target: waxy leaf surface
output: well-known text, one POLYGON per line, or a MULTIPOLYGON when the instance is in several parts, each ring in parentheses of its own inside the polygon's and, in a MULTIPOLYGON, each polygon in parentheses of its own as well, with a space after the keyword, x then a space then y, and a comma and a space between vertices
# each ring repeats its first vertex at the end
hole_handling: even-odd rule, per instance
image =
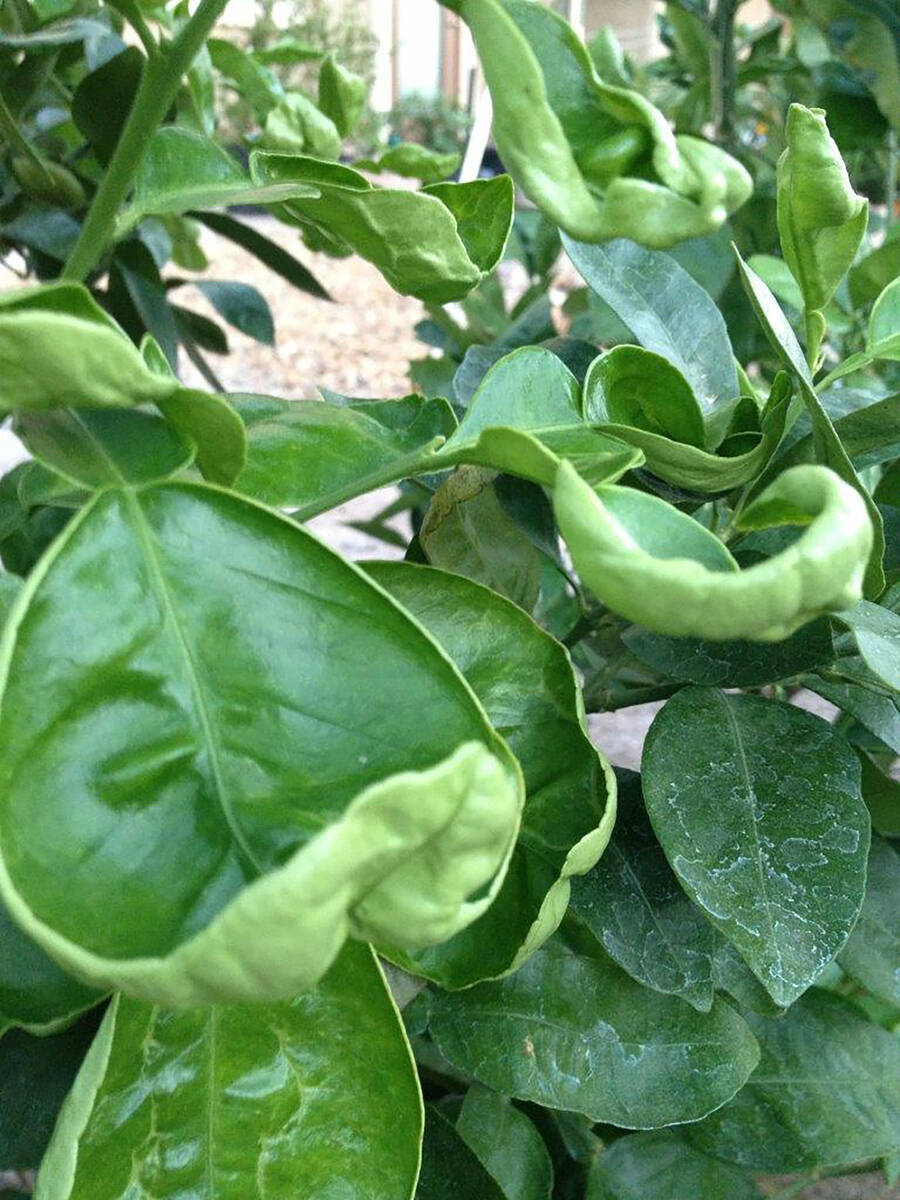
POLYGON ((511 977, 454 993, 434 994, 429 1028, 439 1049, 448 1061, 501 1093, 551 1107, 583 1113, 592 1119, 630 1128, 650 1128, 696 1120, 724 1103, 743 1085, 758 1060, 758 1047, 743 1020, 727 1005, 718 1001, 708 1014, 699 1013, 682 1000, 641 987, 609 960, 581 957, 550 946, 539 951, 511 977))
POLYGON ((3 651, 2 890, 13 915, 52 956, 84 979, 170 1005, 229 999, 280 999, 319 979, 350 932, 415 946, 443 940, 485 911, 500 884, 517 832, 521 795, 518 768, 461 676, 418 626, 366 578, 295 524, 235 496, 199 485, 170 485, 102 493, 75 518, 31 577, 8 623, 3 651), (33 689, 53 664, 53 693, 33 689))
POLYGON ((784 703, 709 689, 687 688, 671 699, 655 720, 643 749, 643 788, 651 821, 668 858, 688 894, 739 951, 778 1004, 787 1005, 797 999, 844 944, 859 914, 864 895, 870 819, 860 794, 859 763, 843 736, 821 719, 784 703))

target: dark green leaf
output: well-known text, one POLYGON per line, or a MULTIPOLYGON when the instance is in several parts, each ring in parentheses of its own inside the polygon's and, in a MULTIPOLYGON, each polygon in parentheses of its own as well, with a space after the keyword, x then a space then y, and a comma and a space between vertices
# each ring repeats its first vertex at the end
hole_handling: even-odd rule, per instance
POLYGON ((795 1171, 826 1164, 840 1165, 854 1163, 887 1153, 900 1142, 900 1043, 897 1038, 861 1016, 856 1008, 837 996, 813 988, 782 1017, 773 1020, 750 1014, 746 1019, 761 1044, 763 1058, 746 1086, 733 1100, 687 1133, 690 1140, 700 1149, 715 1156, 760 1171, 795 1171))
POLYGON ((81 80, 72 97, 71 114, 77 128, 90 145, 101 165, 107 165, 117 144, 139 85, 145 64, 145 57, 137 47, 131 45, 87 75, 81 80))
POLYGON ((279 245, 265 236, 252 226, 244 223, 225 213, 200 211, 190 214, 215 232, 241 246, 271 270, 301 290, 325 300, 331 300, 331 296, 307 267, 279 245))
POLYGON ((641 988, 610 961, 578 956, 548 946, 536 953, 516 974, 499 982, 483 983, 462 992, 434 994, 430 1027, 437 1046, 448 1061, 504 1095, 582 1113, 593 1119, 630 1128, 645 1128, 695 1120, 721 1105, 741 1087, 758 1061, 758 1049, 743 1020, 727 1005, 717 1001, 709 1014, 700 1014, 680 999, 641 988))
POLYGON ((750 1177, 738 1168, 724 1164, 697 1151, 674 1132, 635 1133, 619 1139, 593 1161, 585 1200, 657 1200, 757 1200, 761 1200, 760 1194, 750 1177))
POLYGON ((860 796, 859 764, 844 738, 824 721, 789 704, 692 687, 679 692, 656 717, 643 750, 643 787, 650 819, 669 860, 688 894, 736 947, 778 1004, 790 1004, 805 990, 844 944, 857 918, 864 895, 870 819, 860 796))
POLYGON ((530 1119, 506 1098, 474 1084, 467 1092, 456 1126, 457 1131, 477 1156, 501 1189, 507 1200, 550 1200, 553 1184, 553 1167, 545 1143, 530 1119))
POLYGON ((473 1151, 469 1147, 448 1119, 433 1105, 427 1105, 421 1172, 414 1200, 507 1200, 502 1190, 473 1151))
POLYGON ((214 280, 197 280, 196 284, 224 320, 245 334, 264 344, 273 345, 275 338, 273 318, 267 302, 256 288, 249 284, 214 280))
POLYGON ((858 921, 839 957, 840 964, 845 971, 874 994, 888 1003, 900 1007, 900 931, 896 917, 897 900, 900 895, 900 857, 891 843, 874 836, 869 855, 865 901, 858 921))

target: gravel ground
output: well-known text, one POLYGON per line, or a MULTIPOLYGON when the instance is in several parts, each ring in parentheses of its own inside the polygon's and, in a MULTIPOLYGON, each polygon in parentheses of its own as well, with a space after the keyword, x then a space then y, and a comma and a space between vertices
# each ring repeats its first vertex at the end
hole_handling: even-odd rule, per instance
MULTIPOLYGON (((227 331, 233 354, 212 362, 227 391, 260 392, 296 398, 315 396, 318 385, 347 395, 384 398, 405 395, 410 389, 406 375, 409 361, 425 351, 412 329, 424 312, 419 301, 394 294, 373 267, 358 259, 335 260, 305 251, 294 231, 267 218, 253 218, 251 222, 306 262, 337 302, 332 305, 300 293, 228 241, 206 230, 203 241, 215 269, 206 273, 209 278, 253 282, 267 299, 276 318, 276 347, 265 347, 234 330, 227 331)), ((319 535, 350 558, 397 557, 399 552, 351 528, 347 523, 373 515, 394 496, 390 487, 343 505, 309 523, 319 535)), ((591 716, 590 729, 594 741, 615 764, 638 768, 643 740, 659 705, 641 705, 622 712, 591 716)), ((888 1189, 879 1174, 816 1183, 798 1195, 798 1200, 900 1200, 900 1188, 888 1189)), ((8 430, 0 430, 0 474, 24 456, 21 446, 8 430)), ((179 291, 179 301, 212 316, 216 315, 200 291, 186 288, 179 291)), ((765 1181, 764 1192, 769 1196, 790 1181, 783 1179, 765 1181)), ((812 697, 804 704, 827 716, 829 707, 812 697)), ((190 366, 185 373, 186 381, 205 386, 190 366)), ((0 1187, 14 1182, 0 1173, 0 1187)))

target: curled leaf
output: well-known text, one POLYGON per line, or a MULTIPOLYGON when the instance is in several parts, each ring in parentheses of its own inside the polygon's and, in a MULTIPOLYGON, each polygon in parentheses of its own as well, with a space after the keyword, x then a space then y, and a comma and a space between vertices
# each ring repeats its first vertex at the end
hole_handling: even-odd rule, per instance
POLYGON ((656 497, 614 485, 604 485, 595 491, 565 462, 559 466, 553 502, 559 525, 583 581, 607 607, 657 633, 713 639, 780 640, 820 614, 849 607, 848 596, 858 601, 873 534, 865 507, 857 493, 827 468, 799 465, 785 472, 742 514, 742 528, 760 528, 775 524, 800 524, 808 526, 795 543, 774 557, 741 570, 724 545, 701 525, 656 497))

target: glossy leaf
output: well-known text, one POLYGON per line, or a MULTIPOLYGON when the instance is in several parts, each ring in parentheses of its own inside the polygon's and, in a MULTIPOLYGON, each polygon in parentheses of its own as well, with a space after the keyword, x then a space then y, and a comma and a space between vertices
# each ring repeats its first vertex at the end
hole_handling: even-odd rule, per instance
POLYGON ((484 912, 499 887, 515 840, 521 803, 518 769, 462 678, 427 636, 373 584, 296 525, 239 498, 200 486, 172 484, 133 492, 104 491, 75 519, 32 575, 7 626, 4 647, 2 861, 0 887, 14 917, 55 959, 84 979, 171 1006, 219 999, 280 999, 319 979, 349 934, 415 946, 443 940, 484 912), (31 688, 52 661, 55 687, 34 706, 31 688), (359 694, 384 697, 382 706, 358 707, 359 694))
POLYGON ((709 1011, 713 1001, 713 960, 717 939, 715 930, 687 897, 671 869, 650 825, 641 796, 640 777, 629 773, 619 774, 618 811, 614 832, 603 858, 589 873, 573 881, 571 907, 612 958, 636 981, 659 992, 680 996, 701 1011, 709 1011))
POLYGON ((662 356, 635 346, 617 346, 597 358, 588 372, 584 388, 584 411, 589 420, 628 426, 662 435, 676 442, 704 448, 706 440, 703 413, 690 386, 677 369, 662 356))
POLYGON ((702 1123, 687 1130, 690 1141, 700 1149, 715 1156, 756 1170, 793 1171, 820 1165, 846 1165, 882 1155, 896 1145, 900 1134, 900 1044, 895 1037, 860 1015, 857 1009, 840 997, 815 989, 795 1003, 783 1017, 773 1020, 750 1014, 746 1019, 761 1044, 763 1058, 742 1092, 702 1123))
POLYGON ((742 514, 738 524, 746 529, 786 523, 804 523, 808 526, 792 545, 770 558, 741 570, 721 541, 695 521, 654 496, 609 484, 593 491, 565 461, 558 470, 553 502, 558 524, 582 580, 608 608, 656 633, 727 641, 737 638, 766 641, 781 640, 821 613, 843 608, 848 597, 859 597, 871 542, 871 525, 859 495, 832 472, 817 466, 799 466, 785 472, 742 514))
POLYGON ((592 867, 604 852, 616 814, 615 781, 608 765, 586 736, 578 689, 566 651, 516 606, 470 580, 425 567, 384 563, 367 566, 367 572, 422 624, 450 656, 483 705, 493 726, 505 739, 522 767, 527 792, 521 830, 503 886, 490 909, 478 920, 444 944, 403 960, 411 970, 454 988, 501 974, 516 966, 554 931, 567 907, 571 879, 592 867))
POLYGON ((237 481, 237 490, 271 504, 299 509, 298 516, 304 520, 347 499, 409 475, 437 469, 442 464, 437 453, 456 426, 456 419, 447 401, 411 396, 394 401, 356 401, 341 405, 320 401, 287 401, 266 397, 231 397, 247 427, 248 451, 247 464, 237 481))
POLYGON ((896 918, 897 897, 900 892, 900 857, 891 843, 874 836, 869 854, 865 900, 857 923, 839 957, 841 967, 856 980, 885 1002, 900 1007, 900 938, 896 918))
POLYGON ((544 947, 511 977, 454 993, 434 994, 429 1029, 447 1061, 503 1094, 551 1107, 583 1113, 592 1119, 629 1128, 649 1128, 698 1119, 730 1098, 743 1084, 758 1061, 758 1049, 744 1022, 728 1005, 716 1003, 709 1014, 698 1013, 683 1001, 642 988, 610 961, 573 955, 555 947, 544 947))
POLYGON ((590 288, 610 306, 643 347, 667 359, 689 383, 703 410, 715 401, 726 401, 740 394, 734 360, 723 317, 707 292, 671 257, 619 239, 601 247, 585 245, 564 236, 563 244, 572 262, 590 288))
POLYGON ((586 1200, 677 1200, 689 1197, 705 1200, 761 1200, 760 1194, 750 1177, 741 1170, 698 1152, 676 1132, 662 1131, 634 1134, 618 1139, 593 1161, 589 1175, 586 1200))
POLYGON ((716 147, 691 137, 675 137, 661 113, 637 92, 604 84, 599 80, 589 54, 570 26, 551 10, 522 0, 443 0, 469 24, 493 101, 493 130, 501 158, 521 187, 545 214, 573 236, 592 242, 625 236, 648 245, 667 246, 718 227, 751 193, 750 177, 736 161, 716 147))
POLYGON ((816 461, 831 468, 863 498, 872 526, 873 534, 866 574, 866 595, 878 595, 884 588, 882 561, 884 550, 884 536, 882 519, 868 491, 859 478, 846 451, 816 393, 809 368, 795 335, 773 295, 765 284, 738 256, 739 270, 745 291, 772 347, 785 367, 795 373, 812 426, 816 461))
POLYGON ((512 183, 506 177, 438 187, 460 189, 453 193, 435 194, 374 187, 364 176, 349 168, 298 155, 256 152, 251 156, 250 169, 255 184, 261 188, 296 188, 299 194, 291 200, 290 211, 297 219, 349 248, 376 266, 395 290, 430 302, 443 303, 463 298, 498 261, 505 245, 513 215, 512 183), (458 216, 451 196, 468 208, 475 204, 479 216, 470 229, 463 213, 458 216))
POLYGON ((507 1200, 498 1184, 452 1124, 435 1105, 427 1105, 421 1172, 415 1196, 417 1200, 507 1200))
POLYGON ((446 179, 456 171, 460 164, 461 156, 456 152, 441 153, 418 143, 400 143, 387 147, 376 159, 366 158, 359 160, 354 164, 357 169, 377 173, 387 172, 409 178, 419 179, 425 184, 438 182, 446 179))
POLYGON ((251 180, 235 159, 211 140, 196 132, 176 126, 164 126, 154 134, 135 180, 134 194, 130 205, 119 214, 117 229, 120 236, 147 215, 182 213, 198 208, 239 204, 273 203, 318 194, 318 190, 301 181, 251 180))
POLYGON ((475 1084, 467 1091, 456 1126, 457 1131, 476 1154, 490 1174, 500 1186, 506 1200, 550 1200, 553 1184, 553 1169, 551 1159, 544 1142, 531 1120, 507 1099, 475 1084))
POLYGON ((38 1177, 35 1196, 44 1200, 123 1200, 137 1187, 159 1198, 201 1194, 245 1200, 294 1193, 313 1196, 337 1189, 349 1200, 409 1200, 418 1170, 422 1109, 415 1071, 398 1016, 370 949, 349 943, 318 987, 287 1003, 267 1006, 217 1006, 172 1013, 121 996, 115 1000, 64 1109, 38 1177))
POLYGON ((368 90, 366 80, 339 64, 332 53, 325 56, 320 66, 318 80, 318 102, 320 110, 332 121, 342 139, 354 132, 364 111, 368 90))
POLYGON ((0 392, 0 410, 50 409, 60 407, 127 407, 170 395, 178 383, 151 372, 128 337, 79 284, 59 283, 8 292, 0 298, 0 363, 3 383, 0 392))
POLYGON ((705 689, 686 688, 669 701, 653 723, 644 748, 642 781, 648 812, 658 839, 688 895, 733 944, 779 1005, 795 1001, 846 942, 863 902, 870 819, 860 794, 859 764, 843 737, 821 719, 785 703, 705 689))
POLYGON ((87 410, 65 409, 54 411, 35 411, 23 413, 16 423, 16 431, 36 458, 71 481, 92 488, 125 483, 146 483, 173 475, 191 463, 195 448, 177 433, 170 423, 146 413, 129 410, 87 410))

